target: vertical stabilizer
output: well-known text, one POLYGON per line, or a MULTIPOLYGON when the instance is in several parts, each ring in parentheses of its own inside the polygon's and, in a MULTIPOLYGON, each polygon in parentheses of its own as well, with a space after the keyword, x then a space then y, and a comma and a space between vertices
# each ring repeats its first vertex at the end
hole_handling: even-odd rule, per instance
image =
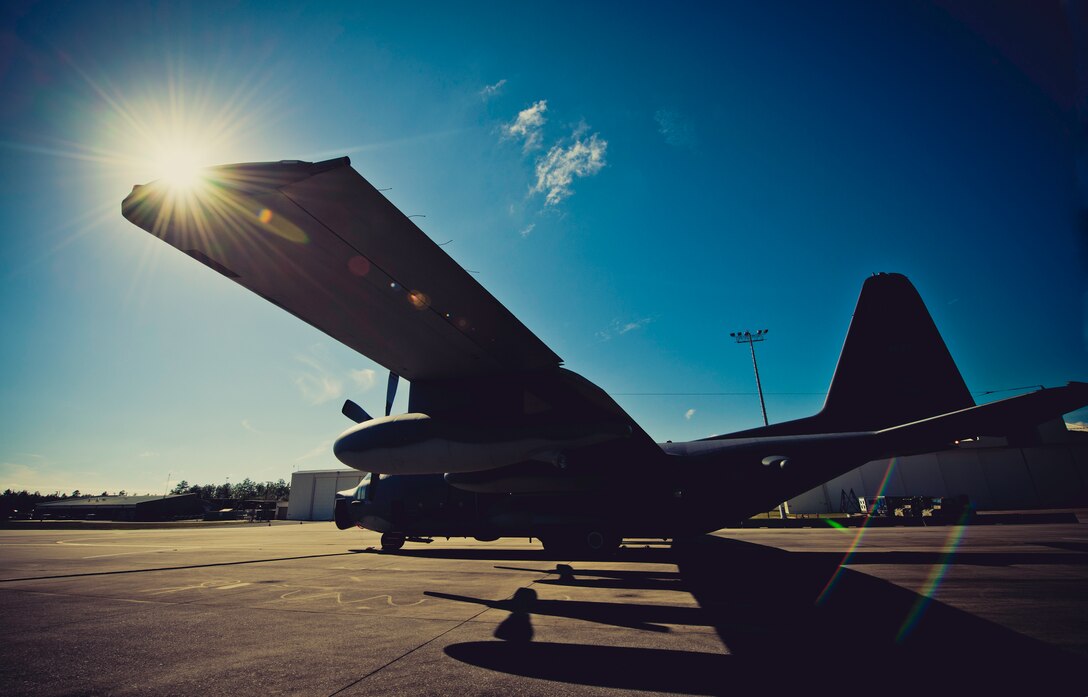
POLYGON ((863 285, 823 409, 813 416, 715 437, 726 438, 777 436, 879 430, 974 406, 974 402, 948 350, 919 294, 905 276, 892 273, 881 273, 868 278, 863 285))
POLYGON ((920 296, 907 278, 899 274, 878 274, 867 279, 862 289, 821 415, 837 430, 874 430, 974 406, 974 402, 946 346, 920 296))

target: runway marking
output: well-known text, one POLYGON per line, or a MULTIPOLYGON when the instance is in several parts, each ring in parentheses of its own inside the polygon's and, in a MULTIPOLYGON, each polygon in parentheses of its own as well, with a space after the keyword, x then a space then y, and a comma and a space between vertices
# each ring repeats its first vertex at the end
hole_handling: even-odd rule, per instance
MULTIPOLYGON (((301 587, 283 594, 276 600, 271 602, 290 601, 303 601, 316 600, 324 598, 334 598, 338 605, 354 606, 354 609, 371 609, 369 605, 360 605, 384 597, 388 606, 395 607, 410 607, 423 603, 426 599, 421 599, 411 603, 396 603, 390 594, 380 594, 357 600, 343 600, 343 591, 325 587, 301 587), (296 594, 308 591, 319 591, 312 595, 297 596, 296 594)), ((286 584, 281 587, 292 587, 286 584)))
MULTIPOLYGON (((69 546, 90 547, 111 547, 134 548, 139 548, 143 549, 152 548, 162 549, 162 545, 144 544, 106 543, 93 543, 69 542, 62 540, 58 540, 53 544, 69 546)), ((170 549, 198 550, 203 548, 200 546, 177 546, 170 549)))
MULTIPOLYGON (((268 591, 279 594, 279 598, 274 598, 267 602, 298 601, 307 601, 331 598, 339 605, 350 606, 354 609, 372 609, 367 603, 383 598, 387 606, 394 607, 410 607, 423 603, 426 599, 420 599, 414 602, 397 603, 390 594, 380 594, 354 600, 345 600, 343 595, 349 591, 333 587, 311 586, 298 586, 286 583, 275 583, 264 587, 268 591)), ((144 590, 140 592, 151 595, 163 595, 195 590, 229 590, 252 585, 252 582, 243 582, 235 578, 215 579, 187 585, 144 590)))
POLYGON ((160 548, 148 553, 144 550, 125 552, 95 555, 83 557, 84 560, 90 559, 110 557, 138 554, 144 554, 161 552, 166 551, 178 551, 178 548, 160 548))
POLYGON ((210 589, 218 589, 231 588, 248 585, 248 583, 241 582, 237 579, 229 579, 227 580, 217 580, 205 581, 198 584, 194 584, 156 589, 148 589, 141 592, 153 595, 160 595, 181 592, 189 590, 210 589))

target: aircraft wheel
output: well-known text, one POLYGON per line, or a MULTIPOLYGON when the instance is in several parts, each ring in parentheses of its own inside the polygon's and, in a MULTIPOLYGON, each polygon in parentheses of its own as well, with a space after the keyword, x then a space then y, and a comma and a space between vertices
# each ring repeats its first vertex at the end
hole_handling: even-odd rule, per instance
POLYGON ((618 536, 605 532, 597 530, 591 530, 584 535, 583 540, 583 544, 586 550, 593 554, 599 555, 612 553, 619 547, 620 539, 618 536))
POLYGON ((405 533, 389 532, 387 533, 383 533, 381 537, 381 547, 383 551, 393 551, 401 549, 405 542, 405 533))
POLYGON ((621 540, 616 535, 598 530, 591 530, 573 533, 549 535, 540 539, 546 551, 557 554, 576 556, 602 557, 612 553, 618 548, 621 540))
POLYGON ((576 546, 571 536, 567 535, 547 535, 549 536, 539 538, 541 543, 546 551, 555 554, 569 554, 573 552, 576 546))

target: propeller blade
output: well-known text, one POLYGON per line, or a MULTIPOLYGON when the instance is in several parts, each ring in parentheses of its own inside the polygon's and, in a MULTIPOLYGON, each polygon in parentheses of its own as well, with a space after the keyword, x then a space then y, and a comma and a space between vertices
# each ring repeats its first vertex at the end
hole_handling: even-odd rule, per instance
POLYGON ((399 375, 391 371, 389 375, 388 383, 385 415, 389 417, 392 407, 396 394, 397 388, 399 381, 399 375))
POLYGON ((342 409, 342 413, 348 418, 356 423, 362 423, 373 418, 360 406, 349 399, 344 402, 342 409))

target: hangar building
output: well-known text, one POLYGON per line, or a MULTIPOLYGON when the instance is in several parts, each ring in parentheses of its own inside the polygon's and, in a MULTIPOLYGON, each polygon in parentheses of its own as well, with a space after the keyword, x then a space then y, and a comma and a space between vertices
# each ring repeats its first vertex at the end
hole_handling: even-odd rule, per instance
POLYGON ((1088 505, 1088 433, 1068 430, 1064 422, 1059 420, 1044 425, 1015 444, 1001 438, 983 438, 961 443, 956 447, 938 452, 870 462, 790 500, 788 504, 790 513, 837 513, 860 498, 872 499, 880 495, 947 497, 967 495, 977 510, 1007 510, 1070 507, 1088 505))
POLYGON ((74 498, 38 503, 35 508, 35 518, 90 519, 120 521, 157 521, 201 517, 205 510, 205 505, 196 493, 162 496, 95 496, 74 498))
POLYGON ((301 470, 292 474, 291 485, 287 516, 288 520, 311 520, 315 521, 332 520, 336 492, 357 487, 364 474, 355 469, 301 470))

